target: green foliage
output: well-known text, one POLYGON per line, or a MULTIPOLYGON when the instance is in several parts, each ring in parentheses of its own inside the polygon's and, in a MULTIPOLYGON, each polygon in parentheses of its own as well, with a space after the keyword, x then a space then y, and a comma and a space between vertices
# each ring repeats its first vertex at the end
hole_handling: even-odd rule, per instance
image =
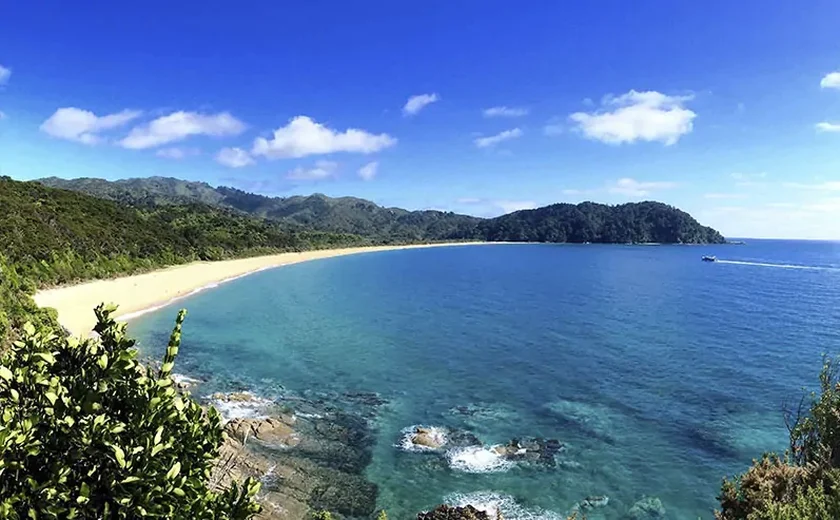
POLYGON ((205 414, 195 401, 177 394, 170 376, 179 347, 184 311, 179 314, 161 368, 156 375, 137 364, 133 340, 125 338, 125 324, 117 324, 110 316, 114 309, 101 306, 95 310, 99 322, 95 328, 100 339, 79 340, 62 337, 26 324, 20 339, 0 359, 0 490, 0 518, 91 518, 247 519, 260 510, 253 500, 260 486, 253 480, 219 491, 209 489, 207 484, 223 435, 218 414, 212 408, 205 414))
POLYGON ((333 515, 328 511, 318 511, 312 515, 312 519, 315 520, 333 520, 333 515))
POLYGON ((720 520, 763 520, 840 519, 840 382, 838 378, 838 362, 825 357, 820 377, 820 391, 812 393, 798 408, 787 414, 790 436, 790 449, 783 458, 770 453, 754 463, 744 474, 733 480, 724 480, 719 498, 721 509, 715 516, 720 520))
POLYGON ((381 510, 378 514, 377 516, 377 520, 388 520, 388 518, 387 514, 385 510, 381 510))

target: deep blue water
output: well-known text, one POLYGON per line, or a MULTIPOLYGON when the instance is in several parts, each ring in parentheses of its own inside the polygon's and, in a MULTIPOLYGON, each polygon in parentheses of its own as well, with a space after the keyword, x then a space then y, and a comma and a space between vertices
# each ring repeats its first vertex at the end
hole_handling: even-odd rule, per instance
MULTIPOLYGON (((189 308, 177 371, 207 379, 209 388, 244 388, 273 397, 283 388, 301 395, 369 391, 389 400, 374 419, 377 439, 367 476, 380 486, 379 505, 397 520, 444 501, 502 501, 507 518, 554 518, 588 495, 609 495, 609 504, 590 517, 620 519, 641 496, 660 497, 670 519, 710 518, 722 476, 740 471, 764 451, 784 449, 786 438, 781 409, 815 383, 822 353, 840 353, 840 243, 756 240, 742 246, 495 245, 394 251, 322 260, 261 272, 204 292, 133 321, 129 327, 147 351, 160 354, 177 307, 189 308), (513 437, 539 436, 558 439, 568 446, 555 468, 520 464, 478 474, 454 468, 444 456, 398 449, 402 429, 417 424, 466 429, 488 444, 506 442, 513 437), (700 262, 700 254, 714 254, 724 261, 713 264, 700 262)), ((487 453, 468 458, 478 470, 487 453)))

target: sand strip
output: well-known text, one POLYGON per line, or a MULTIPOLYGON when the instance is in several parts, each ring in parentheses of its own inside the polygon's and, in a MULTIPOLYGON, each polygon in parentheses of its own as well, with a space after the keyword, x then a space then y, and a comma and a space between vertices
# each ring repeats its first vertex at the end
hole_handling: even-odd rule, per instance
POLYGON ((403 249, 462 245, 478 245, 487 243, 457 243, 402 246, 387 246, 335 249, 289 253, 214 262, 198 262, 176 266, 141 274, 106 280, 100 280, 39 291, 33 298, 40 307, 54 307, 58 312, 59 322, 74 334, 87 336, 95 324, 94 307, 103 302, 111 302, 119 305, 119 318, 123 320, 160 308, 190 294, 245 275, 265 269, 312 260, 354 254, 403 249))

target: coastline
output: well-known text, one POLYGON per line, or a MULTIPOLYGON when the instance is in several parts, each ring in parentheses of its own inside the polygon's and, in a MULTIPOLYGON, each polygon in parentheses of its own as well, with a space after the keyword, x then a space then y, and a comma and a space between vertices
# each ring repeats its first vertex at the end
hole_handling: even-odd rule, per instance
POLYGON ((75 336, 88 336, 95 324, 94 307, 103 302, 117 304, 119 308, 116 318, 120 320, 127 320, 167 306, 193 294, 248 275, 268 269, 314 260, 357 254, 418 248, 505 244, 503 242, 458 242, 391 246, 378 246, 332 249, 282 253, 272 255, 220 261, 202 261, 169 267, 145 273, 104 280, 96 280, 79 284, 40 290, 33 297, 38 306, 55 308, 58 313, 59 322, 75 336))

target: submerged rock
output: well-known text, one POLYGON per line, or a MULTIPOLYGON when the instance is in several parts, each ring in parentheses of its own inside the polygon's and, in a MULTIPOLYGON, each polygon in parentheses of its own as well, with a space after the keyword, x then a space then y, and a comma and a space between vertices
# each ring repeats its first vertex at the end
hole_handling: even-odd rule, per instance
POLYGON ((609 499, 607 496, 588 496, 573 506, 572 511, 576 512, 580 511, 585 513, 594 509, 604 507, 608 505, 609 499))
POLYGON ((445 505, 440 505, 431 511, 419 513, 416 520, 494 520, 485 512, 477 509, 470 505, 462 507, 457 507, 445 505))
POLYGON ((665 518, 665 509, 660 499, 653 497, 644 497, 635 503, 629 510, 626 517, 629 520, 659 520, 665 518))

